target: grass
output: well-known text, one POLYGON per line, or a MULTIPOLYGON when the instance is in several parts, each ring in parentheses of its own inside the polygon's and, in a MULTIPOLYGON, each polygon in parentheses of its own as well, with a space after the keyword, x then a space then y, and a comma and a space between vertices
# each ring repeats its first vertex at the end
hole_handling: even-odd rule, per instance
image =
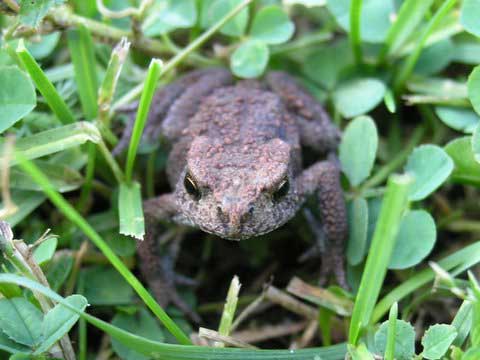
POLYGON ((394 360, 395 348, 396 328, 396 324, 398 313, 398 304, 394 303, 391 308, 389 313, 389 317, 388 334, 387 343, 385 351, 385 360, 394 360))
POLYGON ((154 58, 150 64, 139 105, 130 143, 127 156, 126 171, 125 169, 127 183, 131 183, 135 158, 136 158, 138 146, 147 120, 148 113, 159 77, 162 70, 162 65, 160 61, 154 58))
POLYGON ((360 27, 361 21, 361 13, 363 0, 353 0, 350 5, 350 40, 352 48, 352 52, 353 52, 356 63, 359 64, 362 62, 362 55, 360 27))
MULTIPOLYGON (((425 358, 424 354, 437 354, 437 358, 457 360, 473 358, 480 353, 479 288, 474 274, 480 259, 478 189, 480 174, 478 136, 480 83, 471 74, 480 62, 480 28, 468 19, 476 15, 467 1, 439 0, 374 3, 359 0, 328 2, 325 6, 283 5, 275 0, 266 14, 272 17, 251 33, 251 25, 264 4, 257 0, 214 0, 208 3, 132 1, 126 11, 117 0, 96 11, 95 1, 71 1, 67 5, 9 0, 0 5, 1 48, 0 53, 0 163, 3 219, 0 225, 0 248, 4 256, 0 273, 0 357, 25 356, 36 359, 97 357, 126 360, 148 358, 171 359, 371 359, 384 353, 384 359, 425 358), (243 48, 245 58, 233 62, 235 73, 258 78, 270 70, 286 71, 299 79, 323 105, 344 133, 340 147, 343 173, 342 180, 349 216, 349 235, 346 256, 349 289, 318 287, 319 260, 296 261, 312 241, 313 234, 300 214, 278 231, 236 244, 165 223, 160 244, 184 236, 177 269, 196 278, 197 289, 179 287, 181 296, 202 315, 202 324, 192 324, 173 305, 163 309, 148 291, 139 273, 135 247, 146 231, 141 201, 152 195, 170 191, 165 179, 168 148, 162 141, 156 147, 141 141, 156 90, 191 70, 211 66, 228 67, 239 46, 255 40, 260 46, 243 48), (132 135, 125 158, 112 155, 131 106, 138 97, 132 135), (244 349, 235 347, 200 334, 217 334, 244 349), (47 321, 60 324, 56 332, 43 333, 47 321), (59 238, 52 243, 43 234, 49 227, 59 238), (264 67, 255 59, 268 57, 264 67), (291 20, 297 29, 290 38, 291 20), (6 311, 15 305, 19 312, 6 311)), ((309 149, 302 150, 307 163, 319 156, 309 149)), ((306 204, 316 213, 315 198, 306 204)))
POLYGON ((60 96, 51 82, 46 76, 38 64, 25 47, 23 40, 20 40, 19 45, 16 51, 23 66, 28 72, 40 93, 42 94, 52 110, 60 121, 65 124, 74 123, 75 119, 73 114, 70 109, 60 96))
POLYGON ((451 10, 455 4, 457 0, 450 0, 444 2, 427 24, 419 40, 411 54, 407 58, 403 66, 401 67, 399 72, 394 81, 394 91, 400 91, 409 77, 410 77, 415 65, 418 61, 424 46, 429 37, 443 19, 451 10))
POLYGON ((382 207, 373 237, 369 255, 367 259, 357 295, 350 323, 349 338, 349 343, 356 345, 360 335, 361 330, 370 323, 371 315, 380 292, 394 246, 396 237, 400 226, 400 222, 407 205, 407 199, 409 187, 412 180, 409 176, 397 176, 390 178, 388 183, 386 192, 382 207))

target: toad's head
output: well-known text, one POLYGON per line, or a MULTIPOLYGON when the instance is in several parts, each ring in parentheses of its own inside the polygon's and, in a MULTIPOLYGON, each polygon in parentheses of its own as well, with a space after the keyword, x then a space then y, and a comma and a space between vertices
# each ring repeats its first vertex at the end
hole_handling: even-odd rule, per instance
POLYGON ((175 191, 179 207, 184 215, 203 230, 228 239, 240 240, 272 231, 288 221, 296 212, 300 204, 296 183, 293 177, 292 150, 290 145, 281 139, 273 139, 253 147, 243 144, 226 146, 207 137, 201 136, 193 141, 188 154, 186 167, 175 191))

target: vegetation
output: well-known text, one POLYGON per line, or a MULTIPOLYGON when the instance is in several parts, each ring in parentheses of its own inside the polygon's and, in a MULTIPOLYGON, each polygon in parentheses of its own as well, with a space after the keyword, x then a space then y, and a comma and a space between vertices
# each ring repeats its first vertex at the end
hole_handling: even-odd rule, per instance
POLYGON ((0 358, 19 359, 328 359, 443 359, 466 360, 480 358, 480 289, 474 267, 480 262, 479 222, 480 144, 480 0, 36 0, 3 0, 0 4, 0 133, 0 183, 2 196, 0 232, 1 265, 0 282, 0 358), (325 106, 344 133, 339 151, 349 218, 349 237, 346 252, 350 289, 317 287, 319 259, 298 260, 314 238, 302 213, 277 232, 236 244, 197 231, 171 226, 166 229, 164 240, 185 236, 177 268, 198 281, 199 287, 182 289, 181 294, 202 317, 201 327, 188 321, 175 307, 161 308, 139 279, 134 246, 145 233, 141 199, 169 190, 163 175, 167 150, 163 144, 153 147, 140 141, 154 91, 189 70, 210 66, 227 66, 239 78, 258 78, 271 69, 285 70, 298 78, 325 106), (112 154, 133 103, 137 116, 127 155, 123 159, 112 154))

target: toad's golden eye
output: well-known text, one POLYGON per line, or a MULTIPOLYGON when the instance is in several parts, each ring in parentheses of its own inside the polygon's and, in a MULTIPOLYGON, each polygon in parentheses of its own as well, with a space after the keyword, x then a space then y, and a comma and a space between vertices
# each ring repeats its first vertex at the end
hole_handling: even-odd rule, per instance
POLYGON ((197 184, 195 180, 190 173, 187 173, 184 179, 184 185, 185 189, 189 195, 191 195, 195 200, 199 200, 201 196, 201 194, 197 184))
POLYGON ((275 201, 279 201, 288 194, 290 187, 289 181, 288 178, 285 178, 278 186, 276 191, 273 194, 273 198, 275 201))

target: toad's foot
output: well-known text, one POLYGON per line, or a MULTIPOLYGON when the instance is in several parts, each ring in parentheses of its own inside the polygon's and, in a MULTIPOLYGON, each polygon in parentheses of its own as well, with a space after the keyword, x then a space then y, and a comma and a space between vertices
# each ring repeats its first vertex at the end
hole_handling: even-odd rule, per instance
POLYGON ((194 280, 182 275, 176 273, 174 269, 177 257, 179 252, 181 240, 183 238, 183 234, 179 233, 175 240, 174 238, 167 249, 167 253, 161 257, 161 261, 158 263, 159 268, 151 274, 148 274, 148 282, 156 299, 163 308, 170 304, 173 304, 193 321, 197 323, 201 322, 201 318, 183 299, 177 292, 176 285, 191 286, 196 286, 197 282, 194 280))
POLYGON ((331 275, 335 277, 336 281, 342 288, 347 289, 349 288, 346 279, 344 250, 340 247, 334 246, 330 246, 327 241, 325 233, 322 225, 309 210, 305 209, 304 212, 306 218, 315 236, 315 244, 298 259, 303 262, 312 258, 321 258, 321 266, 319 280, 320 286, 325 286, 328 282, 331 275))
POLYGON ((169 304, 173 304, 195 322, 199 322, 201 319, 182 298, 176 290, 175 285, 188 285, 194 286, 197 284, 192 280, 175 273, 174 268, 180 249, 181 242, 184 237, 184 232, 181 227, 166 233, 162 236, 162 221, 169 221, 178 213, 174 199, 171 194, 167 194, 144 201, 144 208, 146 228, 146 232, 144 240, 137 243, 137 249, 141 273, 161 306, 165 308, 169 304))
POLYGON ((150 276, 148 281, 154 296, 162 307, 163 308, 170 304, 174 305, 176 307, 195 323, 201 323, 201 318, 179 294, 176 288, 176 285, 196 286, 197 285, 196 281, 174 272, 173 267, 174 262, 171 256, 167 255, 162 258, 161 266, 163 270, 153 276, 150 276))

